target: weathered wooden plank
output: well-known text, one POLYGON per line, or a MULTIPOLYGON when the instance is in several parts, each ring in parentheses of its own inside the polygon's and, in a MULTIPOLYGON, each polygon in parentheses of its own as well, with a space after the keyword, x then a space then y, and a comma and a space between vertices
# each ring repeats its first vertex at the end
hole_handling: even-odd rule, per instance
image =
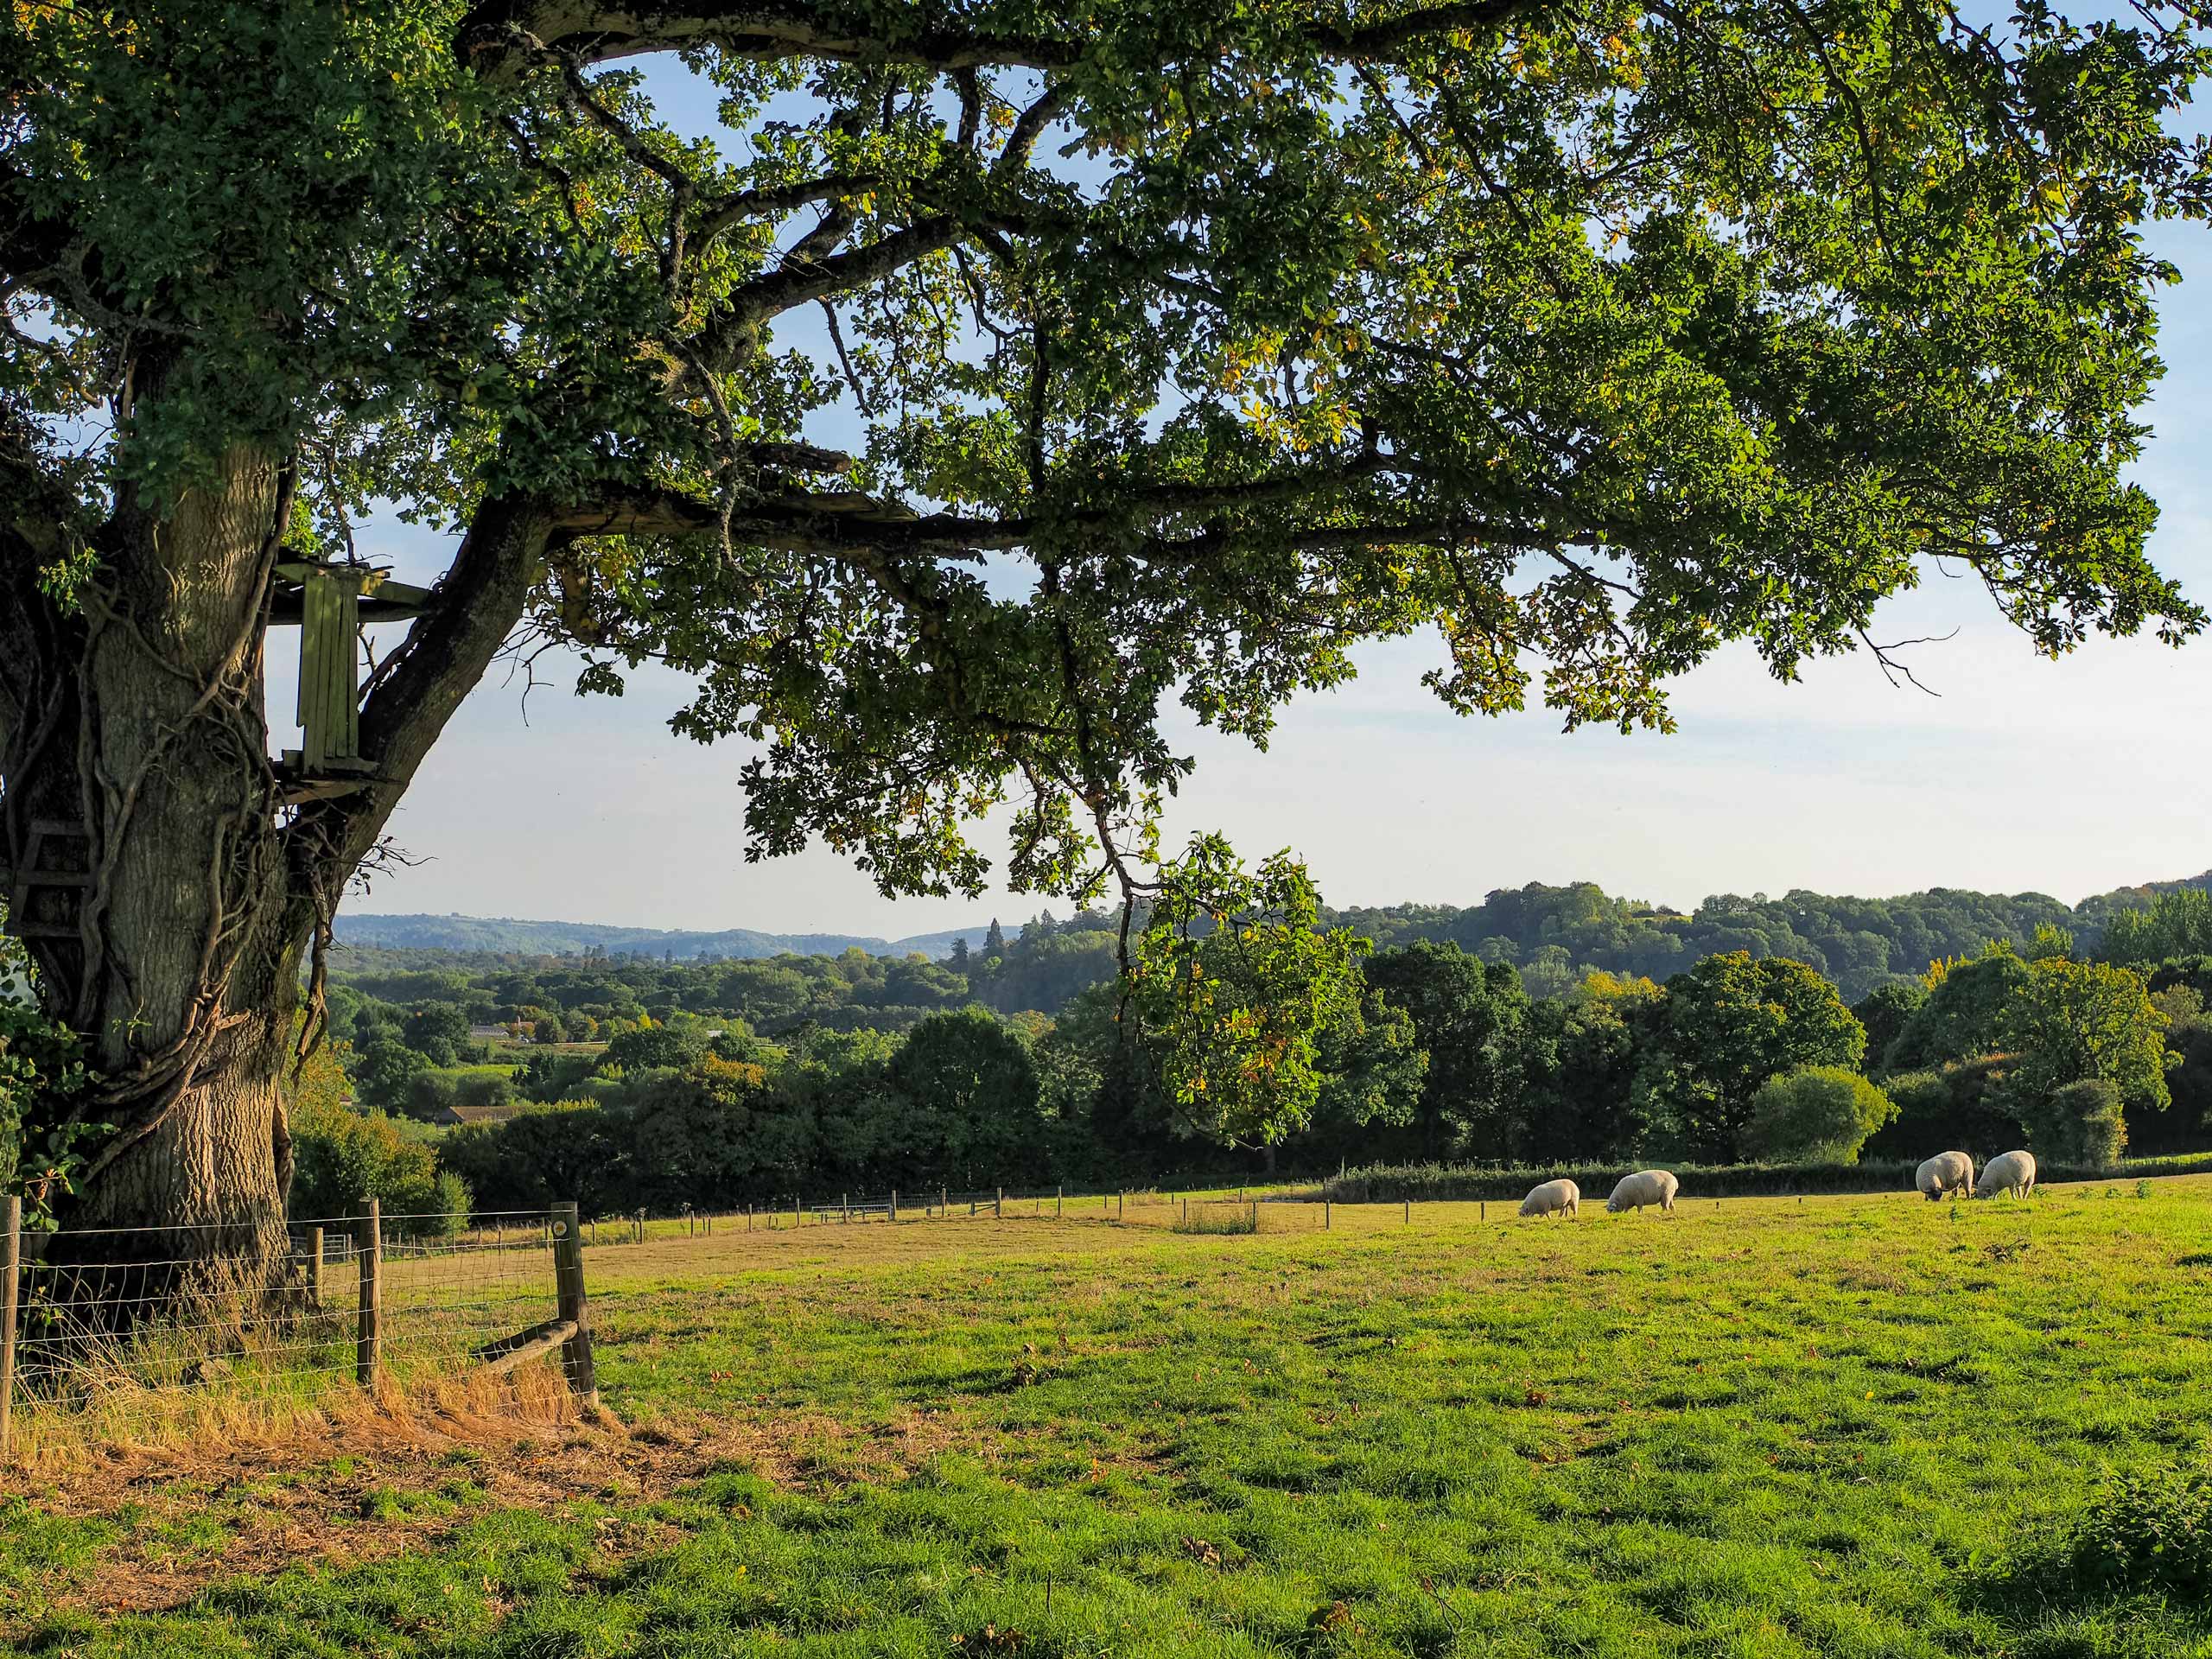
POLYGON ((317 627, 321 687, 318 704, 320 721, 315 769, 321 770, 334 753, 340 718, 337 690, 340 671, 340 642, 338 636, 340 617, 340 591, 335 580, 327 576, 317 585, 323 590, 317 627))
POLYGON ((326 758, 353 759, 359 755, 359 714, 358 694, 359 573, 349 572, 334 580, 337 613, 333 630, 334 740, 326 758))
POLYGON ((574 1319, 556 1319, 490 1343, 476 1350, 474 1357, 490 1370, 503 1372, 567 1343, 579 1333, 577 1324, 574 1319))

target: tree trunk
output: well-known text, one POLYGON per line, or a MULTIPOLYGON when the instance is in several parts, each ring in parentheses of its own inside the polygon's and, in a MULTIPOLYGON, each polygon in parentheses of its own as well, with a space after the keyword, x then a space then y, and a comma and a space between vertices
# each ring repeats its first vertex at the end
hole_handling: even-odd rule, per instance
MULTIPOLYGON (((73 604, 55 602, 38 573, 67 549, 60 493, 44 486, 0 429, 0 867, 16 873, 7 925, 32 951, 46 1009, 84 1036, 97 1086, 73 1106, 79 1123, 113 1127, 84 1141, 84 1163, 55 1205, 64 1230, 48 1260, 105 1264, 99 1281, 140 1309, 199 1287, 277 1287, 285 1269, 284 1198, 292 1166, 281 1083, 291 1053, 301 962, 434 741, 510 632, 540 571, 552 518, 540 505, 493 499, 480 505, 430 612, 415 624, 361 714, 361 741, 375 772, 339 798, 290 804, 270 758, 262 677, 270 582, 290 512, 293 471, 284 454, 235 444, 161 511, 125 493, 92 540, 93 568, 73 604)), ((161 394, 161 365, 134 365, 122 416, 161 394)))
MULTIPOLYGON (((282 1255, 289 1145, 276 1081, 294 1010, 302 918, 289 899, 277 782, 269 761, 261 677, 265 597, 292 491, 282 457, 239 445, 219 458, 205 482, 160 514, 126 497, 107 526, 99 568, 75 612, 49 617, 48 740, 10 753, 5 774, 9 863, 47 878, 73 864, 75 879, 23 887, 29 914, 10 918, 38 962, 46 1009, 83 1035, 98 1082, 78 1116, 116 1132, 89 1145, 74 1203, 59 1206, 74 1237, 54 1253, 70 1262, 142 1263, 232 1258, 261 1276, 282 1255)), ((158 371, 142 372, 138 397, 156 394, 158 371)), ((126 1302, 158 1288, 130 1283, 126 1302)))

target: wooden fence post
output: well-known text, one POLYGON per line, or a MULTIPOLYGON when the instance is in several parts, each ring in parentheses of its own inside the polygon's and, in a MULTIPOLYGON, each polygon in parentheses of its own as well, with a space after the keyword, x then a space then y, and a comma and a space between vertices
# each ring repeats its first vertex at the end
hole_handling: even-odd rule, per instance
POLYGON ((575 1331, 563 1346, 563 1361, 572 1393, 590 1407, 598 1403, 576 1204, 566 1203, 554 1205, 551 1213, 558 1319, 573 1323, 575 1331))
POLYGON ((851 1221, 851 1209, 849 1192, 840 1196, 842 1211, 842 1221, 844 1224, 849 1224, 851 1221))
POLYGON ((0 1204, 0 1459, 8 1457, 11 1449, 11 1412, 16 1367, 21 1251, 21 1198, 11 1194, 0 1204))
POLYGON ((1065 1185, 1061 1185, 1056 1188, 1056 1206, 1055 1212, 1056 1219, 1061 1218, 1063 1214, 1065 1194, 1065 1185))
POLYGON ((308 1303, 311 1309, 319 1311, 322 1306, 323 1273, 325 1243, 324 1230, 318 1225, 309 1230, 309 1261, 308 1268, 308 1303))
POLYGON ((360 1227, 359 1288, 356 1350, 356 1382, 364 1388, 373 1388, 380 1360, 380 1294, 383 1248, 379 1199, 370 1198, 360 1227))
POLYGON ((1324 1204, 1324 1230, 1332 1230, 1332 1204, 1330 1200, 1325 1199, 1324 1204))
POLYGON ((1116 1217, 1117 1222, 1122 1219, 1124 1211, 1125 1192, 1117 1192, 1116 1202, 1116 1217))
POLYGON ((949 1218, 949 1190, 941 1186, 938 1210, 939 1219, 949 1218))
POLYGON ((995 1199, 995 1219, 1002 1218, 1003 1201, 1004 1194, 1002 1186, 996 1189, 996 1196, 995 1199))
POLYGON ((898 1190, 894 1188, 890 1190, 887 1211, 887 1220, 893 1224, 898 1222, 898 1190))
POLYGON ((1478 1201, 1478 1221, 1486 1221, 1486 1201, 1478 1201))
POLYGON ((802 1225, 802 1195, 795 1192, 794 1198, 794 1230, 798 1230, 802 1225))
POLYGON ((1410 1200, 1407 1198, 1404 1202, 1403 1215, 1403 1224, 1409 1225, 1411 1219, 1411 1208, 1410 1200))
POLYGON ((647 1235, 646 1211, 642 1206, 636 1214, 637 1241, 641 1244, 646 1242, 647 1235))

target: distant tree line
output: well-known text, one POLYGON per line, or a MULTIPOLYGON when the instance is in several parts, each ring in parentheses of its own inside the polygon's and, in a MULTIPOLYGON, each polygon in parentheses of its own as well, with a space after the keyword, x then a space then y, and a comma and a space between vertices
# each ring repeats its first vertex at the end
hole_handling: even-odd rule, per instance
MULTIPOLYGON (((2129 927, 2159 895, 2152 887, 2115 890, 2070 907, 2043 893, 2003 895, 1942 887, 1878 900, 1795 891, 1779 896, 1711 896, 1688 913, 1608 895, 1593 883, 1496 891, 1473 907, 1408 906, 1337 912, 1333 918, 1386 947, 1421 938, 1452 943, 1486 961, 1514 964, 1534 995, 1560 996, 1592 970, 1664 981, 1706 957, 1737 951, 1799 961, 1826 975, 1853 1001, 1891 980, 1916 976, 1932 962, 1972 955, 1991 941, 2024 945, 2041 927, 2062 929, 2094 944, 2109 926, 2129 927)), ((2154 961, 2183 951, 2122 945, 2117 961, 2154 961)), ((2193 882, 2167 889, 2212 904, 2193 882)))
MULTIPOLYGON (((1742 950, 1708 956, 1665 980, 1595 970, 1554 995, 1533 995, 1522 967, 1421 938, 1313 968, 1349 975, 1300 1036, 1300 1102, 1287 1120, 1265 1123, 1221 1096, 1249 1066, 1187 1053, 1160 1039, 1143 987, 1092 978, 1045 1012, 1001 1010, 986 999, 1028 975, 1036 984, 1114 942, 1084 919, 988 940, 961 964, 837 957, 714 964, 617 963, 354 977, 333 991, 334 1023, 359 1107, 427 1120, 459 1098, 508 1103, 518 1115, 435 1135, 435 1168, 493 1208, 575 1198, 594 1209, 728 1207, 810 1192, 1125 1184, 1235 1169, 1321 1173, 1347 1165, 1821 1162, 1917 1156, 1957 1146, 1981 1156, 2019 1144, 2072 1165, 2205 1147, 2212 1096, 2212 900, 2186 888, 2164 896, 2105 941, 2206 947, 2152 961, 2108 962, 2053 923, 1885 981, 1854 1001, 1810 963, 1742 950), (492 1064, 466 1039, 470 1024, 531 1025, 531 1008, 594 1021, 599 1043, 536 1044, 492 1064), (771 1033, 717 1000, 755 997, 765 983, 785 988, 771 1033), (888 1031, 846 1019, 861 1007, 921 1010, 888 1031)), ((1188 977, 1230 1007, 1265 999, 1239 984, 1236 940, 1186 939, 1188 977)), ((1281 938, 1353 938, 1316 917, 1281 938)))

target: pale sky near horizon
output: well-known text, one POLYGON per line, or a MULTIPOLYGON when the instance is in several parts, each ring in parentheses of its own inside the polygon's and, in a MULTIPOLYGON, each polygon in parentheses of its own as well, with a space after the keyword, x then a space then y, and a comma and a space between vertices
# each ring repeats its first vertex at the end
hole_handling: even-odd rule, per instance
MULTIPOLYGON (((1815 664, 1797 684, 1774 683, 1748 650, 1729 650, 1675 685, 1676 734, 1562 732, 1548 710, 1470 721, 1445 711, 1419 683, 1443 652, 1433 635, 1364 649, 1354 684, 1290 705, 1266 754, 1178 721, 1198 770, 1169 814, 1173 838, 1219 829, 1249 856, 1289 846, 1305 857, 1331 904, 1477 903, 1492 888, 1591 879, 1611 893, 1688 907, 1717 892, 1891 894, 1936 886, 2082 896, 2212 868, 2212 775, 2190 761, 2190 715, 2212 702, 2212 635, 2173 652, 2150 639, 2095 642, 2056 664, 2036 658, 1974 582, 1928 572, 1922 588, 1883 607, 1874 638, 1957 635, 1909 654, 1935 697, 1890 685, 1864 652, 1815 664)), ((423 767, 390 828, 416 865, 383 878, 348 911, 456 912, 672 928, 904 935, 1067 907, 1065 901, 994 891, 981 899, 887 899, 845 861, 823 849, 765 865, 743 863, 742 742, 702 748, 667 731, 683 683, 669 671, 640 671, 621 700, 571 696, 574 664, 546 660, 528 703, 497 674, 469 698, 423 767)), ((2155 561, 2200 602, 2212 605, 2212 228, 2167 225, 2152 234, 2186 280, 2161 296, 2166 377, 2146 416, 2155 433, 2135 474, 2161 505, 2155 561)), ((418 582, 441 569, 448 543, 405 525, 378 522, 359 538, 364 554, 418 582)), ((272 641, 270 712, 280 720, 292 706, 290 646, 272 641)), ((981 845, 998 863, 1004 837, 985 827, 981 845)))

